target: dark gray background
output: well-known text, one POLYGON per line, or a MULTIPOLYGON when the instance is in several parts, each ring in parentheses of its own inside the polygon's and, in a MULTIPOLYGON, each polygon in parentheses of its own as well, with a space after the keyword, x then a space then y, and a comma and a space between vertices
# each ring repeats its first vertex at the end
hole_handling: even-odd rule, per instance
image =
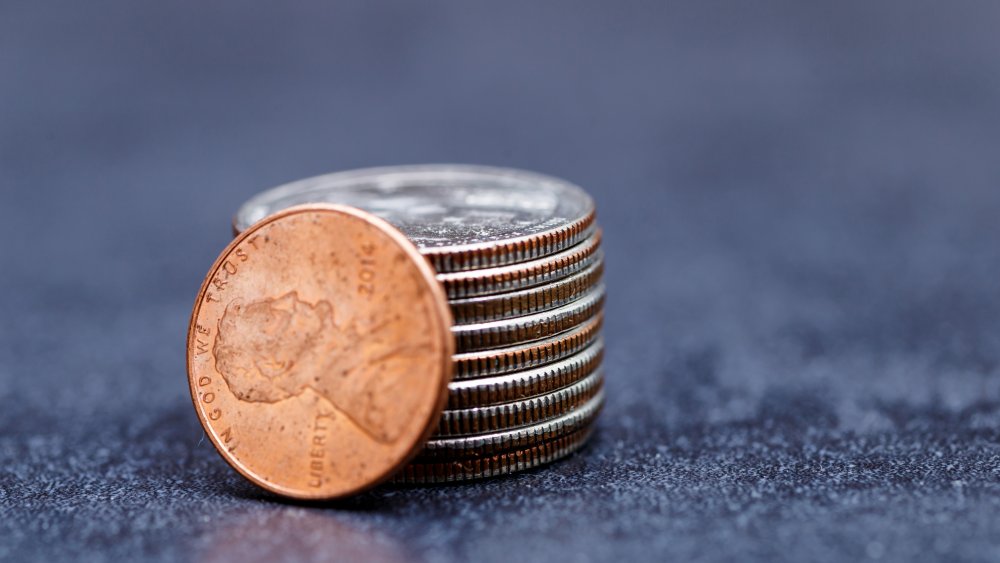
POLYGON ((144 2, 0 0, 0 559, 248 561, 286 559, 481 561, 651 559, 797 561, 1000 560, 1000 31, 1000 4, 993 2, 438 2, 144 2), (583 453, 548 468, 486 483, 435 488, 382 489, 335 507, 300 507, 259 493, 227 467, 204 440, 187 396, 183 351, 188 314, 202 277, 229 237, 229 216, 247 196, 277 183, 349 167, 418 162, 461 162, 516 166, 565 177, 588 188, 598 201, 608 255, 608 401, 597 436, 583 453))

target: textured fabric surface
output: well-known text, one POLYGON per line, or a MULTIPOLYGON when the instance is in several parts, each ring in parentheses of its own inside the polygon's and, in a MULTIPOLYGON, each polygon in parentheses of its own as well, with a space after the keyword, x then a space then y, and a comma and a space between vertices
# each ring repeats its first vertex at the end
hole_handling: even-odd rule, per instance
POLYGON ((48 2, 5 0, 0 12, 0 560, 150 561, 409 560, 983 561, 1000 559, 1000 43, 1000 5, 994 2, 501 2, 48 2), (334 506, 300 506, 262 494, 229 469, 205 440, 187 397, 183 349, 187 318, 201 278, 229 237, 229 216, 246 197, 271 185, 332 170, 416 162, 465 162, 522 167, 565 177, 588 188, 598 201, 608 260, 607 405, 589 448, 559 464, 490 482, 432 488, 384 488, 334 506))

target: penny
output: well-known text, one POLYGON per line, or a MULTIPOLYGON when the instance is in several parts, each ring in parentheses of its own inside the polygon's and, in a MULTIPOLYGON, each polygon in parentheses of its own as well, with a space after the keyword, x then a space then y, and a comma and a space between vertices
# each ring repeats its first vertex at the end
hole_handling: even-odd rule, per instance
POLYGON ((485 378, 454 381, 449 384, 449 395, 446 409, 453 410, 483 407, 527 399, 555 391, 567 387, 588 376, 600 365, 603 357, 603 342, 599 339, 590 346, 578 353, 554 363, 530 370, 485 378))
POLYGON ((417 453, 436 426, 446 400, 452 369, 453 340, 447 299, 429 264, 399 231, 378 217, 346 206, 311 206, 290 208, 272 215, 245 231, 229 244, 207 274, 194 306, 186 345, 191 398, 205 431, 224 459, 247 479, 274 493, 301 499, 329 499, 357 493, 389 478, 417 453))
POLYGON ((584 446, 594 430, 592 425, 557 438, 514 451, 499 453, 483 457, 451 460, 425 460, 409 464, 399 473, 392 478, 393 482, 401 484, 438 484, 496 477, 530 469, 564 458, 584 446))
POLYGON ((308 203, 335 203, 361 208, 381 217, 399 228, 432 263, 438 273, 462 271, 496 267, 538 259, 571 247, 594 233, 594 201, 580 188, 562 180, 540 174, 513 169, 460 165, 421 165, 362 169, 323 175, 286 184, 258 194, 244 204, 234 218, 234 231, 239 232, 267 216, 293 205, 308 203))
POLYGON ((594 315, 575 328, 551 337, 526 344, 502 348, 453 355, 454 380, 465 380, 502 375, 549 364, 572 355, 592 344, 598 337, 603 321, 603 314, 598 310, 594 315))
POLYGON ((554 419, 528 426, 502 431, 470 436, 433 438, 426 443, 424 449, 415 457, 415 462, 422 463, 428 459, 455 459, 473 457, 482 457, 524 448, 569 434, 591 424, 599 412, 603 404, 603 389, 599 391, 585 403, 554 419))
POLYGON ((449 304, 456 323, 463 324, 501 320, 547 311, 576 300, 583 294, 594 287, 603 276, 603 261, 599 258, 596 262, 585 269, 567 278, 545 285, 508 293, 453 300, 449 304))
POLYGON ((460 272, 439 274, 437 278, 444 286, 449 299, 459 299, 510 292, 538 286, 560 280, 588 267, 598 259, 602 232, 598 229, 587 239, 572 247, 554 255, 531 261, 507 266, 460 272))
POLYGON ((469 352, 509 346, 539 340, 575 327, 589 319, 602 309, 605 293, 603 284, 595 287, 579 299, 556 309, 526 316, 483 323, 456 325, 451 329, 456 339, 456 347, 459 352, 469 352))
POLYGON ((512 429, 549 420, 560 416, 588 401, 600 390, 603 384, 603 377, 600 371, 596 371, 567 387, 528 399, 457 410, 447 410, 443 412, 434 436, 438 438, 450 436, 466 436, 512 429))

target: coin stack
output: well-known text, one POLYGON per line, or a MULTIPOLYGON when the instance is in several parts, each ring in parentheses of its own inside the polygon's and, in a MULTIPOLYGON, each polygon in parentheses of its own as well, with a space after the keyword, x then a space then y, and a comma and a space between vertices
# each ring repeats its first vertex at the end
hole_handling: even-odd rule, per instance
POLYGON ((353 206, 373 213, 397 227, 432 264, 447 295, 454 320, 452 331, 455 338, 454 370, 446 406, 433 436, 394 480, 411 483, 451 482, 502 475, 542 465, 567 455, 585 444, 603 402, 602 343, 600 332, 605 291, 602 283, 603 259, 593 200, 579 187, 548 176, 516 170, 478 166, 426 165, 376 168, 330 174, 288 184, 261 193, 242 206, 233 220, 237 233, 259 220, 290 206, 308 203, 333 203, 353 206))

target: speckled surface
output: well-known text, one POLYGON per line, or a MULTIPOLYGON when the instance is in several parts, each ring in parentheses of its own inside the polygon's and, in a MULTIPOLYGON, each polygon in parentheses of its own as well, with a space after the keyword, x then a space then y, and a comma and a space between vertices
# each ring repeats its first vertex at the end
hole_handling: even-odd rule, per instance
POLYGON ((995 3, 841 2, 827 4, 690 2, 321 3, 292 5, 232 3, 34 2, 15 0, 0 4, 0 518, 0 559, 15 561, 529 560, 984 561, 1000 559, 1000 220, 1000 8, 995 3), (594 194, 605 230, 609 303, 606 327, 608 404, 595 439, 583 453, 545 469, 474 485, 382 489, 337 506, 295 506, 259 493, 226 466, 204 440, 186 395, 183 344, 188 313, 201 277, 229 237, 229 216, 246 197, 265 187, 322 172, 371 165, 444 161, 516 166, 568 178, 594 194))

